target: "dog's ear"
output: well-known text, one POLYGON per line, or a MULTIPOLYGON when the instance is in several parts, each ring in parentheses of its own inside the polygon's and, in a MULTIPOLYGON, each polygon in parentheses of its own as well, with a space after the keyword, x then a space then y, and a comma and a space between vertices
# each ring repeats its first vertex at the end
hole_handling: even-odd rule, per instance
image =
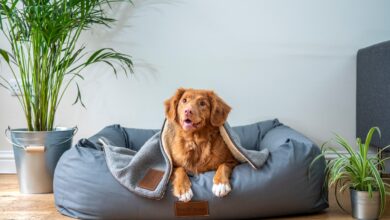
POLYGON ((177 108, 179 101, 186 90, 182 88, 179 88, 172 97, 164 102, 165 108, 165 114, 168 120, 173 121, 175 120, 177 112, 177 108))
POLYGON ((208 93, 211 105, 211 109, 210 122, 212 126, 219 127, 223 125, 227 118, 230 111, 231 111, 231 107, 225 103, 222 99, 213 92, 208 93))

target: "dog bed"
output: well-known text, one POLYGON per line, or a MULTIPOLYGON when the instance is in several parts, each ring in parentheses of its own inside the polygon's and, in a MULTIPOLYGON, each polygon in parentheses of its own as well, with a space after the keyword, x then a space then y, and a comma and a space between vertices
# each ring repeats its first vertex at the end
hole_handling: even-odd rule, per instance
MULTIPOLYGON (((320 152, 319 148, 307 138, 275 119, 244 126, 234 127, 232 129, 240 141, 240 145, 248 151, 269 152, 268 158, 259 169, 253 169, 249 161, 236 166, 233 171, 231 178, 232 191, 226 197, 220 198, 214 196, 211 190, 213 182, 214 171, 190 177, 194 194, 193 201, 208 201, 208 216, 194 217, 189 218, 231 219, 267 217, 318 212, 328 207, 326 190, 323 188, 325 161, 314 163, 309 172, 309 167, 312 161, 320 152)), ((73 147, 64 153, 57 165, 54 177, 54 192, 56 207, 63 214, 74 218, 89 219, 176 219, 174 205, 177 200, 172 194, 170 183, 166 193, 146 198, 124 184, 117 178, 124 175, 123 170, 117 170, 119 174, 115 176, 107 156, 107 148, 100 142, 108 142, 110 148, 125 152, 127 156, 136 156, 141 153, 152 139, 160 134, 159 130, 124 128, 118 125, 113 125, 107 127, 89 139, 82 139, 73 147)), ((151 165, 155 161, 149 161, 151 165)))

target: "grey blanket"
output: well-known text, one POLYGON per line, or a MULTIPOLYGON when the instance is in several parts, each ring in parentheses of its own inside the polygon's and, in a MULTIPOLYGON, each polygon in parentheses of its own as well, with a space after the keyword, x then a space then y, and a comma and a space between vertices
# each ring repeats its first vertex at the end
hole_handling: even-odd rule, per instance
MULTIPOLYGON (((170 150, 170 143, 175 134, 173 127, 168 120, 164 121, 162 129, 148 140, 138 152, 132 150, 127 148, 113 146, 108 140, 102 139, 100 141, 103 146, 107 165, 111 173, 118 182, 130 191, 144 197, 158 200, 163 198, 165 192, 171 176, 173 167, 170 150), (139 186, 140 181, 144 178, 147 173, 151 169, 164 172, 157 186, 154 190, 149 190, 139 186)), ((232 153, 237 160, 243 163, 249 163, 255 169, 259 169, 267 160, 269 153, 268 148, 261 151, 248 150, 242 147, 238 137, 226 122, 220 129, 220 133, 232 153)))

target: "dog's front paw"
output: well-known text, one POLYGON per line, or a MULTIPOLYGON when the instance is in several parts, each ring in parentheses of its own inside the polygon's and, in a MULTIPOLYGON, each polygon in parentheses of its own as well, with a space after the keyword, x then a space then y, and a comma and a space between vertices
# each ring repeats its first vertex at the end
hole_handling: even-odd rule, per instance
POLYGON ((187 202, 191 200, 193 196, 193 193, 190 187, 186 188, 187 187, 176 187, 178 188, 174 188, 173 193, 174 196, 178 198, 179 201, 183 202, 187 202))
POLYGON ((223 197, 227 195, 231 190, 231 187, 229 183, 214 183, 212 188, 212 192, 213 192, 215 196, 219 197, 223 197))

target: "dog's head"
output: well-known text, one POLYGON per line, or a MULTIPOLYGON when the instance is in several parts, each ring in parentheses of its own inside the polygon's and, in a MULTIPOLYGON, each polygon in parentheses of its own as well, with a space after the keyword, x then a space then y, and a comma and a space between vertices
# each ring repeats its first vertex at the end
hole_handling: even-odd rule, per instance
POLYGON ((181 88, 176 91, 173 97, 165 101, 165 112, 167 119, 178 124, 184 131, 194 131, 210 125, 216 127, 222 126, 226 120, 231 108, 219 97, 212 91, 208 90, 203 90, 185 89, 181 88))

